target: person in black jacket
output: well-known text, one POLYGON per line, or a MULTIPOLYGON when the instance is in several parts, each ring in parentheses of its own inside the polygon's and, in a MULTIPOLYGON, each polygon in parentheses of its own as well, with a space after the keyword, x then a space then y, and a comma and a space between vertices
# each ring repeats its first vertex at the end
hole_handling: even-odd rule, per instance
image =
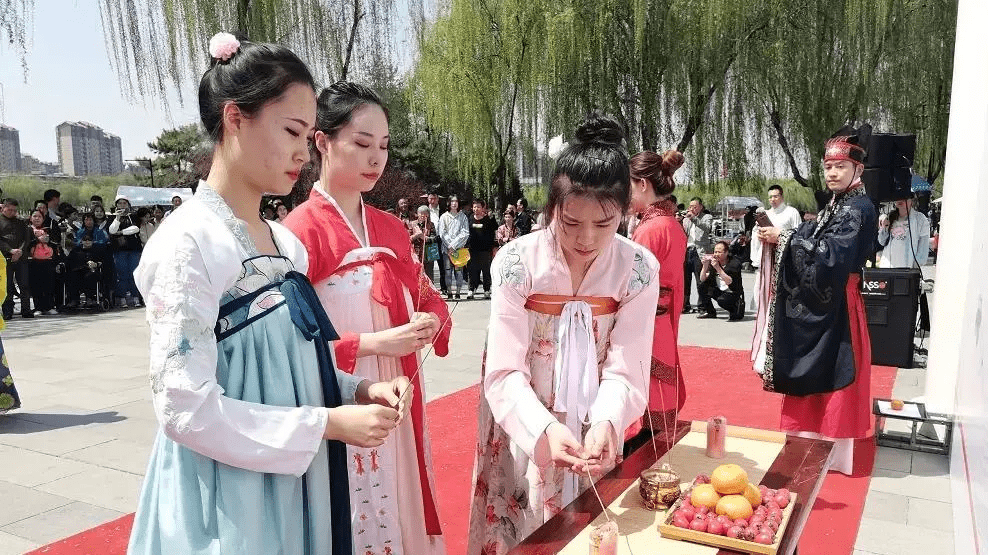
POLYGON ((115 211, 113 220, 109 224, 108 229, 116 274, 116 282, 114 290, 115 303, 119 307, 135 307, 141 304, 141 297, 134 280, 133 273, 137 267, 141 256, 142 246, 139 234, 140 229, 132 211, 130 203, 126 198, 120 198, 115 201, 115 211))
POLYGON ((740 321, 744 315, 744 294, 741 273, 741 263, 739 259, 728 254, 729 244, 725 241, 720 241, 715 244, 713 254, 703 256, 699 287, 703 293, 700 297, 702 313, 697 318, 716 318, 716 310, 713 305, 714 300, 722 308, 728 311, 730 321, 740 321))
POLYGON ((479 295, 478 290, 482 278, 485 294, 485 298, 490 299, 492 285, 490 271, 494 248, 497 246, 496 235, 498 224, 492 217, 488 215, 484 201, 476 198, 472 203, 473 213, 468 217, 469 229, 468 247, 471 259, 468 263, 470 292, 467 298, 472 299, 479 295))
POLYGON ((3 206, 0 212, 0 249, 7 262, 7 296, 2 305, 2 315, 5 320, 9 320, 13 316, 14 303, 13 298, 16 290, 21 300, 21 315, 26 318, 35 317, 31 308, 31 298, 27 252, 29 241, 29 230, 26 222, 17 216, 19 203, 16 199, 8 198, 3 201, 3 206), (18 289, 14 287, 15 277, 18 289))

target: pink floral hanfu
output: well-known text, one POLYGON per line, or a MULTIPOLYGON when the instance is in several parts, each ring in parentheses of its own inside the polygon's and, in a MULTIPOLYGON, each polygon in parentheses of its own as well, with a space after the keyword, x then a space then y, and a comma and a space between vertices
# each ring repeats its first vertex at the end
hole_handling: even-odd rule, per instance
POLYGON ((569 269, 549 228, 518 238, 500 249, 492 264, 493 294, 483 374, 469 534, 468 555, 503 555, 562 509, 590 485, 588 479, 552 466, 543 431, 555 421, 567 425, 581 442, 592 425, 610 420, 620 448, 624 430, 643 415, 647 403, 649 366, 656 305, 659 293, 658 262, 646 248, 619 236, 594 259, 578 291, 572 291, 569 269), (555 311, 544 309, 545 299, 561 304, 555 311))

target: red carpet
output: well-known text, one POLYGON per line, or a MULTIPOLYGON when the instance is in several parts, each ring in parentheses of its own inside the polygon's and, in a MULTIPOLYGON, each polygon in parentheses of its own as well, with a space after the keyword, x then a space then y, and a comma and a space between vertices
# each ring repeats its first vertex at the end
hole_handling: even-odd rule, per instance
MULTIPOLYGON (((747 351, 691 347, 680 347, 688 395, 681 419, 704 420, 713 415, 725 415, 731 424, 766 429, 778 429, 781 404, 781 396, 762 391, 760 381, 751 370, 747 351)), ((469 511, 479 388, 474 386, 428 403, 428 412, 441 517, 449 555, 465 554, 469 511)), ((799 545, 801 555, 836 555, 852 553, 874 463, 875 449, 872 440, 862 440, 856 446, 855 474, 850 477, 830 472, 821 490, 799 545)), ((121 555, 125 553, 133 514, 31 552, 52 555, 121 555)), ((876 366, 872 369, 872 392, 875 397, 890 397, 896 369, 876 366)))

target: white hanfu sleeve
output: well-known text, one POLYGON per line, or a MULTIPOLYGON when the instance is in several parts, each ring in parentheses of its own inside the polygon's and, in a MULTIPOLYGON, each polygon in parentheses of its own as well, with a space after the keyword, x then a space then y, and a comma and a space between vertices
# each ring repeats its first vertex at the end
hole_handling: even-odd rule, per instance
POLYGON ((610 336, 610 345, 607 352, 598 393, 591 406, 589 415, 592 426, 601 422, 610 421, 619 440, 623 438, 624 430, 643 415, 647 404, 648 380, 651 364, 651 352, 655 315, 659 294, 659 264, 651 253, 639 248, 635 254, 635 260, 626 295, 620 304, 610 336))
POLYGON ((147 304, 147 318, 150 328, 150 370, 155 414, 166 436, 189 449, 222 463, 256 472, 303 475, 322 443, 329 409, 322 407, 279 407, 227 398, 217 381, 217 345, 213 330, 218 314, 220 297, 226 284, 217 282, 223 268, 239 266, 239 260, 227 260, 220 249, 210 249, 208 266, 197 240, 190 233, 171 227, 155 234, 144 251, 135 278, 147 304))
POLYGON ((499 251, 492 264, 493 290, 487 341, 485 372, 483 384, 485 395, 494 419, 515 443, 539 466, 544 467, 550 463, 546 441, 537 449, 546 428, 557 420, 540 401, 531 385, 531 373, 526 357, 534 333, 525 304, 531 284, 514 244, 510 243, 499 251))

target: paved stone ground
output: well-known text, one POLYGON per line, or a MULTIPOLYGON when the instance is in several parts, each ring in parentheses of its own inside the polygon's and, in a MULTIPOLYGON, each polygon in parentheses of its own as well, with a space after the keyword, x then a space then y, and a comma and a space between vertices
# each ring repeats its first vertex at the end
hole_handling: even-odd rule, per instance
MULTIPOLYGON (((31 320, 13 319, 2 333, 6 353, 25 408, 0 418, 0 555, 16 555, 133 512, 157 424, 152 411, 147 376, 147 332, 143 310, 128 309, 98 315, 46 316, 31 320)), ((855 553, 882 555, 952 553, 953 538, 947 458, 880 448, 855 553)), ((488 301, 465 301, 455 306, 451 354, 447 358, 430 357, 425 376, 427 396, 430 400, 477 383, 489 309, 488 301)), ((682 344, 737 349, 749 349, 752 324, 750 315, 740 323, 727 322, 723 311, 718 320, 697 320, 692 314, 682 317, 681 340, 682 344)), ((900 370, 895 387, 895 396, 908 399, 922 394, 925 370, 900 370)), ((753 276, 745 273, 745 289, 751 294, 753 276)))

